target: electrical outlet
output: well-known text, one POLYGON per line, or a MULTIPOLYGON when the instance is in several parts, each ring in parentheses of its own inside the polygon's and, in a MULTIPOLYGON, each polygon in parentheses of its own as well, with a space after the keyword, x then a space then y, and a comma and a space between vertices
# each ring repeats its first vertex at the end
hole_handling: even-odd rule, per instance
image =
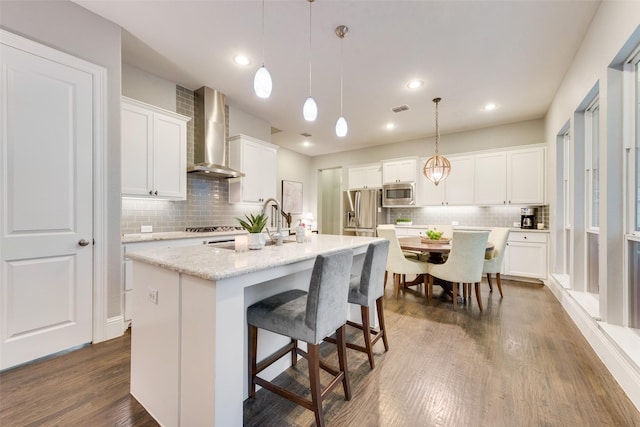
POLYGON ((452 221, 451 225, 453 226, 457 226, 459 225, 459 221, 452 221))
POLYGON ((153 228, 152 225, 142 225, 141 228, 141 233, 149 233, 153 232, 153 228))
POLYGON ((150 302, 157 305, 158 303, 158 290, 150 287, 148 289, 148 297, 150 302))

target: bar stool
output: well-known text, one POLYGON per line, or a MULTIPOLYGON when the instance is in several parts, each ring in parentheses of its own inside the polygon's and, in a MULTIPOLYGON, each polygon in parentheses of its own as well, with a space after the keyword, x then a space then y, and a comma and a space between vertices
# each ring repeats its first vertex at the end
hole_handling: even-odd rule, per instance
POLYGON ((350 400, 351 393, 347 370, 345 335, 347 315, 347 297, 349 289, 349 281, 353 258, 353 252, 349 249, 316 256, 308 292, 296 289, 271 296, 252 305, 247 309, 249 368, 249 394, 251 398, 255 397, 255 388, 256 384, 314 412, 317 426, 324 426, 324 419, 322 409, 322 401, 337 384, 342 383, 346 400, 350 400), (257 376, 261 371, 290 352, 293 366, 297 362, 297 354, 308 359, 311 400, 276 385, 257 376), (257 339, 258 327, 291 338, 291 342, 257 364, 257 339), (323 338, 335 332, 337 340, 339 369, 334 369, 319 360, 319 346, 323 338), (320 367, 334 376, 325 389, 321 389, 320 376, 320 367), (297 347, 298 339, 307 343, 307 353, 297 347))
MULTIPOLYGON (((371 370, 375 367, 372 348, 378 340, 382 338, 385 350, 389 349, 385 325, 383 307, 384 281, 386 264, 389 248, 389 240, 385 240, 372 243, 368 246, 360 276, 353 277, 350 281, 348 303, 360 305, 362 325, 348 320, 347 324, 363 331, 364 346, 346 342, 347 347, 367 354, 371 370), (376 304, 379 327, 378 331, 370 326, 369 308, 376 304), (373 334, 375 338, 371 339, 373 334)), ((332 338, 324 338, 329 342, 337 342, 332 338)))

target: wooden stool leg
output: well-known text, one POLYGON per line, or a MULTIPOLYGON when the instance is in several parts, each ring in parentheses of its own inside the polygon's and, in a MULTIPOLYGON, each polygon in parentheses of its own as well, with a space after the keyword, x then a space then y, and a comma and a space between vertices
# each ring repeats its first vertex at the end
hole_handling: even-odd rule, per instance
POLYGON ((386 288, 386 286, 388 275, 388 271, 386 270, 385 269, 384 282, 383 288, 386 288))
POLYGON ((351 392, 349 379, 348 374, 346 351, 346 325, 342 325, 339 329, 336 330, 337 348, 338 352, 339 368, 343 375, 342 382, 345 396, 345 400, 351 400, 351 392))
POLYGON ((374 369, 375 365, 374 363, 373 356, 371 341, 371 337, 369 317, 369 308, 361 305, 361 317, 363 334, 365 347, 371 369, 374 369))
POLYGON ((464 283, 462 284, 463 290, 463 300, 466 301, 467 297, 467 287, 466 283, 464 283))
POLYGON ((255 383, 255 378, 257 367, 257 327, 248 324, 248 350, 249 358, 248 362, 249 366, 249 397, 254 399, 256 390, 255 383))
POLYGON ((298 343, 297 340, 293 339, 291 339, 291 344, 292 342, 293 347, 291 351, 291 362, 292 366, 296 366, 298 357, 297 352, 298 343))
POLYGON ((398 296, 400 285, 400 276, 399 274, 395 274, 394 277, 394 293, 396 300, 398 297, 398 296))
POLYGON ((308 361, 310 385, 312 408, 315 415, 316 425, 319 427, 324 427, 324 419, 322 409, 322 401, 320 377, 319 345, 315 344, 309 344, 308 342, 307 347, 308 361))
MULTIPOLYGON (((491 274, 489 273, 487 273, 487 280, 489 285, 490 291, 491 292, 493 292, 493 289, 491 279, 491 274)), ((498 273, 497 278, 499 275, 498 273)))
POLYGON ((385 324, 384 318, 383 303, 383 298, 381 297, 376 300, 376 305, 378 316, 379 327, 380 331, 379 333, 382 334, 382 338, 385 351, 389 351, 389 347, 387 337, 387 330, 385 324))
POLYGON ((478 283, 475 283, 475 289, 477 302, 479 307, 480 311, 483 311, 483 308, 481 296, 481 291, 480 282, 476 282, 478 283))
POLYGON ((501 299, 503 297, 503 293, 501 285, 501 282, 500 273, 496 273, 496 279, 498 288, 500 295, 501 299))
POLYGON ((453 307, 454 311, 457 311, 457 300, 459 283, 457 282, 456 282, 452 284, 453 300, 453 307))

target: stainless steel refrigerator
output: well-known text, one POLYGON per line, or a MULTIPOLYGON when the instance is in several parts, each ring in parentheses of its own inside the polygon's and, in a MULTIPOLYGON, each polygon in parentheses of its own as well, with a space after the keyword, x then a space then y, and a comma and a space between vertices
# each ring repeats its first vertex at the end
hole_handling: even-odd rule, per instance
POLYGON ((343 205, 345 211, 343 221, 343 234, 352 235, 374 237, 376 236, 376 227, 381 221, 383 217, 385 209, 382 208, 382 189, 361 189, 344 191, 343 198, 343 205))

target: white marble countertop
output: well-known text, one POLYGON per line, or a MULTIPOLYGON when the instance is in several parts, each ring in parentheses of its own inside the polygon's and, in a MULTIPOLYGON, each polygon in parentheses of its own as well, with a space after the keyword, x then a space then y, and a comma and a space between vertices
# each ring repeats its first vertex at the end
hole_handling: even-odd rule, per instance
POLYGON ((175 232, 167 232, 145 233, 123 234, 121 241, 123 243, 129 243, 153 241, 170 240, 207 237, 216 236, 247 234, 246 232, 240 231, 216 232, 190 232, 179 231, 175 232))
POLYGON ((280 246, 266 246, 260 250, 250 250, 238 253, 231 249, 227 249, 206 245, 198 245, 181 247, 150 249, 138 251, 134 250, 127 252, 127 258, 161 267, 207 280, 220 280, 262 270, 269 269, 297 262, 315 258, 318 254, 326 253, 335 250, 360 247, 381 239, 377 238, 335 235, 319 235, 313 234, 310 241, 304 243, 288 242, 280 246))
MULTIPOLYGON (((482 226, 466 226, 458 225, 453 227, 454 229, 461 230, 489 230, 493 227, 486 226, 488 227, 482 226)), ((550 230, 546 228, 541 230, 537 229, 524 229, 516 227, 509 227, 510 230, 516 232, 532 232, 549 233, 550 230)), ((422 229, 426 230, 430 225, 411 224, 413 225, 401 225, 395 224, 397 228, 401 228, 422 229)))

